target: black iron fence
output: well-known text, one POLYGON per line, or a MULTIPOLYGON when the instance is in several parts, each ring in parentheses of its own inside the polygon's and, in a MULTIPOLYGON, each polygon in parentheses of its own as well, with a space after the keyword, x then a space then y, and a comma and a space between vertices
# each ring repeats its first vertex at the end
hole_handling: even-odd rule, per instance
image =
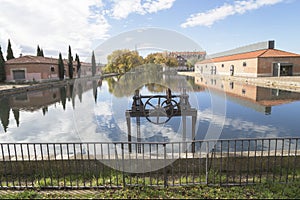
POLYGON ((169 186, 199 184, 217 185, 232 185, 255 184, 265 182, 274 182, 287 183, 299 180, 300 173, 299 138, 266 138, 262 139, 246 139, 214 140, 159 143, 115 142, 107 143, 18 143, 0 143, 0 188, 94 188, 136 186, 169 186))

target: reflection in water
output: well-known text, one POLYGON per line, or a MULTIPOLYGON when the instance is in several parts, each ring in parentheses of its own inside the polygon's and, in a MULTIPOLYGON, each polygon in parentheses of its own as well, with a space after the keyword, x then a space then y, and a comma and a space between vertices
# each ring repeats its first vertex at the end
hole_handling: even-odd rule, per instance
MULTIPOLYGON (((218 96, 220 90, 224 90, 228 98, 226 119, 221 136, 223 138, 293 136, 299 135, 299 123, 295 116, 299 115, 300 99, 300 93, 290 92, 281 90, 258 87, 250 85, 215 79, 177 77, 179 81, 171 81, 176 75, 169 73, 159 73, 159 77, 141 76, 133 73, 127 76, 105 79, 100 81, 96 79, 76 79, 76 85, 68 85, 63 87, 51 88, 45 90, 35 91, 0 98, 0 117, 1 121, 0 132, 5 134, 0 134, 1 141, 76 141, 80 140, 97 141, 128 141, 128 132, 125 112, 132 107, 134 91, 138 89, 142 96, 146 94, 152 97, 158 95, 165 95, 165 88, 171 88, 172 94, 182 94, 182 86, 185 82, 192 83, 186 93, 196 95, 199 106, 197 110, 197 123, 199 127, 195 134, 195 139, 203 139, 210 122, 222 125, 222 118, 216 113, 211 113, 211 96, 218 96), (140 84, 136 86, 131 82, 131 78, 136 78, 140 84), (162 79, 156 83, 150 80, 162 79), (207 92, 207 87, 211 89, 211 94, 207 92)), ((133 117, 131 123, 132 141, 138 141, 142 137, 145 142, 166 141, 182 141, 184 126, 181 119, 174 117, 165 124, 157 125, 150 122, 143 116, 139 120, 133 117), (139 130, 141 135, 136 134, 139 130)), ((187 131, 192 132, 192 123, 188 120, 187 131)), ((155 112, 148 116, 155 121, 155 112)), ((169 108, 161 104, 167 100, 161 100, 160 106, 169 108)), ((173 114, 171 109, 164 115, 173 114)), ((187 134, 189 138, 194 138, 191 134, 187 134)), ((143 99, 144 106, 148 99, 143 99)), ((148 106, 154 105, 150 100, 148 106)))
POLYGON ((295 101, 300 101, 300 93, 293 92, 276 89, 266 88, 261 87, 253 85, 239 83, 228 80, 223 80, 214 78, 196 77, 195 80, 195 84, 212 89, 219 91, 225 92, 227 96, 227 99, 237 103, 241 105, 269 115, 271 114, 272 106, 275 106, 289 103, 295 101))

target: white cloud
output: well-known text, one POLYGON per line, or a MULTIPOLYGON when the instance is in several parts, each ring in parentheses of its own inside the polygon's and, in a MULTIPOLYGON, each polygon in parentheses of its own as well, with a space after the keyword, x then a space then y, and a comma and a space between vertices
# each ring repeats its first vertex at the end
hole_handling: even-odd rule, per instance
POLYGON ((35 49, 38 44, 42 47, 47 57, 47 52, 56 51, 58 56, 59 51, 67 55, 68 44, 72 46, 73 53, 79 53, 81 55, 90 54, 92 44, 93 40, 106 38, 110 26, 102 13, 96 12, 103 6, 100 0, 84 0, 74 1, 68 0, 64 1, 54 0, 43 1, 33 0, 25 0, 21 1, 13 0, 0 0, 1 5, 0 10, 1 15, 0 22, 0 40, 3 51, 6 49, 7 39, 10 38, 12 42, 12 47, 14 51, 22 52, 22 46, 32 47, 35 49))
POLYGON ((149 13, 155 13, 161 10, 170 9, 175 1, 176 0, 148 0, 144 3, 141 2, 141 0, 115 0, 113 4, 113 6, 110 12, 110 14, 113 18, 118 19, 122 19, 127 18, 129 14, 134 13, 140 14, 143 15, 149 13))
POLYGON ((171 8, 173 4, 176 1, 174 0, 162 0, 152 1, 148 0, 147 2, 143 4, 143 8, 147 11, 145 12, 151 13, 155 13, 161 10, 163 10, 171 8))
POLYGON ((229 16, 237 14, 243 14, 248 11, 258 9, 264 6, 271 5, 273 5, 285 1, 283 0, 251 0, 247 1, 246 0, 242 1, 235 1, 232 5, 225 3, 223 6, 213 9, 201 13, 193 14, 183 23, 180 26, 184 28, 198 26, 210 26, 214 24, 216 22, 224 19, 229 16))

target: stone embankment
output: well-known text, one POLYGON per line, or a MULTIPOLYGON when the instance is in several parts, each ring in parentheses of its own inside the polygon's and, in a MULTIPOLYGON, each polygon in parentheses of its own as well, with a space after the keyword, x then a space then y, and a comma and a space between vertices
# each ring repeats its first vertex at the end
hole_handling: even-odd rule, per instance
MULTIPOLYGON (((71 79, 73 80, 68 79, 67 80, 57 81, 53 81, 37 83, 26 83, 18 84, 14 83, 0 84, 0 95, 2 96, 4 95, 15 94, 30 91, 36 90, 49 88, 53 87, 57 87, 65 85, 71 84, 77 79, 71 79)), ((99 78, 104 78, 117 75, 119 74, 112 73, 110 74, 105 74, 101 76, 89 77, 83 77, 88 79, 99 78)))
MULTIPOLYGON (((296 92, 300 92, 300 76, 293 76, 273 77, 242 77, 228 76, 224 76, 214 75, 215 78, 221 79, 227 81, 239 82, 241 83, 254 85, 264 87, 278 89, 292 91, 296 92)), ((179 72, 179 74, 197 77, 203 76, 202 75, 192 72, 179 72)))

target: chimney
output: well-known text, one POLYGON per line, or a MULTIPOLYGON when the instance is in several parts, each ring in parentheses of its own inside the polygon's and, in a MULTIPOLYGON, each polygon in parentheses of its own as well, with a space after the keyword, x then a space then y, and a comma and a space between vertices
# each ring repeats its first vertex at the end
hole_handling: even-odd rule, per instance
POLYGON ((268 40, 268 49, 274 49, 275 47, 275 41, 274 40, 270 40, 269 42, 268 40))

